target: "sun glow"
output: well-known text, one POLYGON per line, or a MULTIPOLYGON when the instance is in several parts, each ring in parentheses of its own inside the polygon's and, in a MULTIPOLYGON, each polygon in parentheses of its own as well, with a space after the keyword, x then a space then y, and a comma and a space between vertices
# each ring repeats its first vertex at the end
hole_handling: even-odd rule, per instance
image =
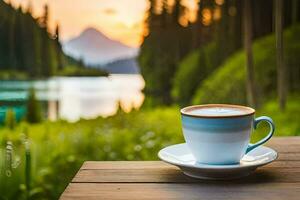
POLYGON ((57 23, 61 26, 61 40, 67 40, 78 35, 86 28, 92 26, 101 31, 109 37, 131 46, 138 47, 141 43, 144 32, 143 28, 145 19, 145 14, 149 7, 149 2, 145 0, 88 0, 90 1, 76 0, 9 0, 15 7, 22 5, 23 8, 27 8, 30 2, 33 9, 33 13, 35 17, 41 16, 43 12, 43 8, 46 3, 49 5, 50 11, 50 31, 53 31, 57 23))

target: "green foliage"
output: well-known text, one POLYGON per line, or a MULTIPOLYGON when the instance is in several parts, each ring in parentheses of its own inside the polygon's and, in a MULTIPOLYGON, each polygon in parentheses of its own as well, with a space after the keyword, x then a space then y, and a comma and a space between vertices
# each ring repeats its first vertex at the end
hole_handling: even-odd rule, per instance
MULTIPOLYGON (((276 99, 274 99, 267 101, 256 113, 256 117, 264 115, 269 116, 273 119, 273 120, 276 126, 275 136, 283 136, 300 135, 300 125, 299 120, 296 116, 295 118, 295 113, 299 113, 300 111, 300 104, 299 106, 300 98, 300 94, 298 93, 299 94, 292 95, 288 97, 286 110, 282 111, 279 108, 278 103, 276 99)), ((264 135, 267 133, 264 129, 264 135)))
POLYGON ((231 66, 226 68, 222 66, 217 70, 210 75, 201 85, 198 89, 193 100, 193 104, 206 103, 227 103, 246 104, 246 93, 244 80, 245 74, 245 68, 238 65, 245 59, 244 54, 241 54, 238 60, 235 55, 231 58, 226 61, 225 65, 231 66))
MULTIPOLYGON (((147 26, 149 33, 145 38, 140 50, 139 60, 142 74, 146 81, 145 94, 152 99, 147 101, 147 104, 170 104, 175 102, 183 105, 190 104, 191 100, 200 84, 207 76, 224 62, 229 56, 242 47, 242 20, 243 12, 241 0, 224 1, 221 5, 217 5, 214 0, 198 1, 198 10, 196 14, 197 18, 193 22, 185 21, 189 9, 180 4, 180 0, 175 0, 171 7, 166 0, 157 5, 156 1, 151 0, 150 8, 148 13, 147 26), (220 18, 212 21, 205 20, 203 15, 204 10, 220 10, 220 18), (233 12, 228 12, 231 8, 235 8, 233 12)), ((254 9, 258 12, 253 13, 253 38, 256 39, 272 32, 272 6, 270 1, 252 1, 254 9)), ((290 23, 287 19, 284 26, 288 26, 290 23)))
POLYGON ((16 124, 16 120, 15 113, 13 109, 9 108, 8 110, 7 108, 5 119, 5 126, 12 130, 15 128, 16 124))
POLYGON ((75 66, 67 66, 56 75, 65 76, 108 76, 108 73, 103 70, 95 68, 86 68, 75 66))
POLYGON ((174 78, 172 93, 173 96, 180 105, 186 105, 191 103, 191 99, 199 85, 207 77, 211 74, 214 69, 218 67, 224 57, 223 52, 220 51, 220 43, 211 43, 199 49, 190 54, 181 62, 177 71, 174 78))
POLYGON ((26 119, 29 123, 37 123, 41 122, 42 118, 41 113, 41 108, 39 103, 36 98, 35 91, 32 87, 29 91, 28 97, 26 119))
MULTIPOLYGON (((106 118, 100 118, 93 120, 82 120, 73 124, 68 123, 64 121, 50 122, 46 122, 38 124, 30 125, 22 123, 13 131, 6 128, 0 129, 0 150, 4 149, 4 145, 8 139, 13 143, 15 154, 20 156, 23 162, 15 169, 13 167, 11 176, 7 177, 4 173, 5 169, 0 162, 0 197, 10 199, 21 199, 26 193, 26 185, 30 185, 30 191, 31 199, 57 199, 61 193, 74 176, 77 171, 84 161, 89 160, 157 160, 157 152, 162 148, 168 145, 183 142, 183 138, 181 134, 179 108, 175 107, 171 108, 162 108, 139 111, 133 111, 130 115, 120 111, 117 116, 106 118), (24 145, 24 134, 22 134, 25 125, 28 133, 28 141, 30 144, 30 152, 25 153, 26 149, 24 145), (27 155, 30 154, 31 162, 31 174, 26 170, 29 170, 25 160, 29 159, 22 155, 27 155), (30 184, 26 177, 31 177, 30 184)), ((0 160, 3 160, 2 154, 1 152, 0 160)))
MULTIPOLYGON (((247 104, 246 98, 245 73, 245 55, 243 51, 240 51, 228 59, 200 85, 193 99, 193 104, 206 103, 226 103, 247 104)), ((276 74, 275 39, 274 34, 255 41, 253 46, 255 77, 257 85, 259 102, 262 103, 276 92, 276 74)), ((284 49, 285 55, 284 56, 286 64, 288 68, 288 78, 290 89, 292 93, 300 90, 299 84, 300 64, 298 57, 300 54, 300 40, 298 36, 300 33, 300 26, 294 26, 284 32, 285 50, 284 49)))
MULTIPOLYGON (((13 130, 6 128, 0 129, 0 151, 5 148, 6 141, 12 141, 15 154, 14 156, 19 155, 24 162, 21 162, 17 168, 12 168, 11 176, 5 175, 5 162, 0 163, 0 197, 10 199, 24 199, 28 191, 26 189, 30 184, 30 189, 29 193, 30 199, 57 199, 74 176, 84 161, 89 160, 158 160, 157 153, 161 148, 169 145, 184 142, 181 130, 180 116, 178 107, 170 107, 168 108, 159 108, 137 111, 127 114, 123 112, 119 112, 116 116, 105 118, 100 118, 93 120, 82 120, 73 124, 64 121, 50 122, 45 122, 38 124, 30 125, 22 123, 13 130), (23 135, 25 125, 27 127, 28 137, 23 135), (30 149, 24 145, 25 142, 31 143, 30 149)), ((275 136, 286 135, 300 135, 300 125, 297 118, 294 117, 294 113, 300 113, 299 96, 290 96, 288 100, 287 109, 283 112, 279 111, 276 100, 270 101, 257 112, 256 116, 265 115, 272 117, 276 125, 276 129, 275 136)), ((268 130, 263 124, 255 132, 252 136, 252 141, 256 141, 264 136, 268 130)), ((4 153, 0 153, 0 160, 4 160, 4 153)))
POLYGON ((0 1, 0 74, 0 78, 4 77, 6 79, 11 78, 20 78, 24 79, 23 75, 25 74, 27 78, 49 77, 54 75, 66 65, 75 65, 80 66, 78 62, 64 54, 59 40, 59 33, 57 29, 55 37, 48 32, 48 8, 46 5, 43 15, 38 18, 34 18, 31 12, 31 8, 25 9, 20 8, 16 9, 3 1, 0 1), (16 72, 21 72, 21 75, 16 75, 16 72))
POLYGON ((152 97, 152 104, 171 104, 172 100, 171 96, 172 80, 178 66, 177 65, 180 60, 191 51, 191 30, 182 26, 179 22, 180 17, 186 8, 176 0, 172 8, 164 1, 161 9, 162 9, 161 13, 154 12, 154 1, 151 1, 151 7, 149 10, 148 27, 150 32, 148 36, 144 38, 144 43, 142 44, 138 60, 141 68, 141 72, 146 82, 145 91, 146 94, 152 97))
POLYGON ((176 99, 177 102, 181 102, 181 104, 188 104, 192 95, 194 91, 198 86, 200 79, 203 78, 202 73, 201 75, 202 68, 201 70, 202 67, 198 61, 203 60, 203 54, 199 54, 202 53, 202 49, 200 50, 196 50, 187 56, 179 65, 179 67, 176 73, 174 78, 174 82, 172 91, 172 95, 174 99, 176 99))
POLYGON ((13 70, 0 70, 0 79, 3 80, 24 80, 28 79, 28 76, 26 72, 19 71, 13 70))
POLYGON ((26 194, 26 199, 29 199, 31 195, 30 193, 31 191, 31 168, 32 164, 31 159, 30 145, 28 141, 27 142, 27 138, 25 138, 25 144, 24 142, 25 148, 25 178, 26 194))

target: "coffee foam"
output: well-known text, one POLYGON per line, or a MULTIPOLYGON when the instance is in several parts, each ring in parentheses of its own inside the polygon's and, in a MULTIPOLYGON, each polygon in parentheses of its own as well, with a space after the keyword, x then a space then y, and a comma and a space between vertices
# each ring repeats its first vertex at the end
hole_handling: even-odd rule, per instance
POLYGON ((196 106, 188 107, 185 109, 183 109, 183 113, 189 115, 198 116, 217 117, 236 116, 242 115, 246 115, 254 113, 254 110, 250 108, 241 106, 227 105, 206 105, 208 106, 202 105, 204 106, 196 106))

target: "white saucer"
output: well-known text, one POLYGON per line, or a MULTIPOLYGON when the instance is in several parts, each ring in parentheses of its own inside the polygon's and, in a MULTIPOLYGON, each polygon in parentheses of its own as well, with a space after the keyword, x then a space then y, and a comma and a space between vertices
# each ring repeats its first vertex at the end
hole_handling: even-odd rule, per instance
POLYGON ((197 163, 194 158, 189 149, 186 143, 174 145, 165 148, 159 151, 158 155, 160 159, 166 162, 179 167, 183 172, 183 173, 187 175, 195 178, 215 180, 221 180, 234 179, 249 175, 252 172, 258 167, 265 165, 273 161, 277 158, 277 152, 269 147, 260 146, 251 151, 246 155, 242 159, 239 164, 225 165, 213 165, 197 163))

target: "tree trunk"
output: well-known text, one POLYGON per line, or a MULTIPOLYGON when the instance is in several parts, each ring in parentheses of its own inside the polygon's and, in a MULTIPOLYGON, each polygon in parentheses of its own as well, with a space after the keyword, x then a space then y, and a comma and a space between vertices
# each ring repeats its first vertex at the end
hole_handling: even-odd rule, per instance
POLYGON ((292 24, 296 24, 298 19, 298 7, 299 3, 298 5, 299 0, 292 0, 292 24))
POLYGON ((258 106, 257 105, 256 96, 255 97, 256 92, 255 87, 255 80, 253 63, 252 42, 252 36, 253 32, 252 27, 252 9, 251 0, 244 0, 243 10, 244 14, 244 46, 246 53, 246 76, 247 96, 248 104, 254 107, 258 106))
POLYGON ((279 101, 279 106, 281 110, 285 110, 286 98, 286 89, 287 91, 286 82, 286 71, 284 63, 283 52, 283 4, 283 0, 275 0, 275 22, 276 42, 276 52, 277 72, 277 85, 279 101))

